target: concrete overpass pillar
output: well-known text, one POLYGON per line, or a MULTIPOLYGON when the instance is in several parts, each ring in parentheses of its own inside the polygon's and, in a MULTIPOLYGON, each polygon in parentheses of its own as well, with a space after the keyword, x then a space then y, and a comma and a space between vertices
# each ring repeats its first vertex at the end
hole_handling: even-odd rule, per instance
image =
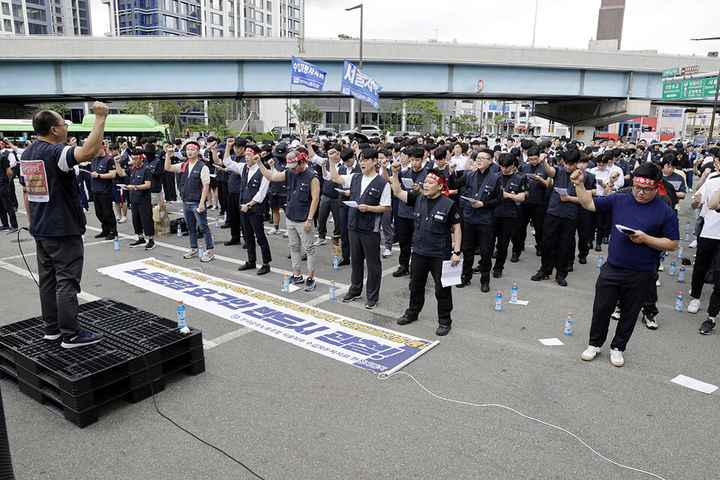
POLYGON ((544 104, 536 104, 536 115, 566 125, 601 126, 623 121, 638 117, 649 116, 651 104, 650 100, 640 100, 624 99, 611 101, 585 101, 581 100, 575 101, 544 104))

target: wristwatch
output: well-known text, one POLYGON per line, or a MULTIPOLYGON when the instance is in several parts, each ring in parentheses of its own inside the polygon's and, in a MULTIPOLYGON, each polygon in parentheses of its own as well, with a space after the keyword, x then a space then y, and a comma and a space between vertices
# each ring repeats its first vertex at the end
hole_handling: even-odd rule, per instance
POLYGON ((460 256, 462 252, 460 251, 453 251, 452 253, 455 255, 460 256))

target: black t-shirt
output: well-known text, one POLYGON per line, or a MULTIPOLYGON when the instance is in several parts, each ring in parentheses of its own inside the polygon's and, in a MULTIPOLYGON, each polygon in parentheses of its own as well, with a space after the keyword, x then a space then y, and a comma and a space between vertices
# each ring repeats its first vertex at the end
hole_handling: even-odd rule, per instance
MULTIPOLYGON (((460 212, 458 208, 457 203, 453 202, 449 212, 449 217, 451 225, 457 224, 461 222, 461 217, 460 212)), ((408 191, 407 200, 407 206, 414 206, 417 199, 424 194, 414 191, 408 191)), ((427 197, 427 216, 432 211, 439 200, 443 196, 442 194, 432 199, 427 197)))
POLYGON ((7 175, 7 171, 10 167, 10 164, 8 156, 4 152, 0 158, 0 186, 4 186, 9 184, 9 180, 7 175))

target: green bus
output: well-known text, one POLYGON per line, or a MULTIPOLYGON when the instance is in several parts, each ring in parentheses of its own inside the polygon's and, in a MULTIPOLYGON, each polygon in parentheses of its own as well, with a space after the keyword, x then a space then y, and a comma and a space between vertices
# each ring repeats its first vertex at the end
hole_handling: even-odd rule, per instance
MULTIPOLYGON (((159 140, 172 140, 168 125, 159 123, 149 115, 141 114, 110 114, 106 120, 105 129, 105 138, 113 142, 119 137, 124 137, 129 140, 152 136, 159 140)), ((6 138, 18 145, 22 142, 36 138, 31 120, 7 119, 0 119, 0 138, 6 138)), ((68 137, 75 136, 81 141, 85 139, 91 130, 95 119, 95 114, 89 114, 84 116, 82 123, 76 124, 68 121, 68 137)))

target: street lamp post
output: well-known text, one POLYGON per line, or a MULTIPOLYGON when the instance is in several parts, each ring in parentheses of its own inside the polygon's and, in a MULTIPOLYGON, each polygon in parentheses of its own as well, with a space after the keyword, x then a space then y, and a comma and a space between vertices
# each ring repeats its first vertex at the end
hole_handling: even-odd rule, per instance
MULTIPOLYGON (((707 141, 708 145, 709 145, 712 139, 714 127, 716 110, 718 101, 718 94, 720 90, 720 69, 716 78, 716 87, 713 104, 711 116, 711 120, 709 130, 707 141)), ((720 40, 720 37, 711 37, 707 38, 702 38, 690 39, 694 41, 720 40)))
MULTIPOLYGON (((345 9, 347 11, 351 11, 356 9, 360 9, 360 25, 359 48, 359 69, 363 70, 362 69, 363 55, 363 5, 362 3, 353 7, 345 9)), ((357 128, 359 132, 362 128, 362 100, 358 100, 357 105, 357 128)))

